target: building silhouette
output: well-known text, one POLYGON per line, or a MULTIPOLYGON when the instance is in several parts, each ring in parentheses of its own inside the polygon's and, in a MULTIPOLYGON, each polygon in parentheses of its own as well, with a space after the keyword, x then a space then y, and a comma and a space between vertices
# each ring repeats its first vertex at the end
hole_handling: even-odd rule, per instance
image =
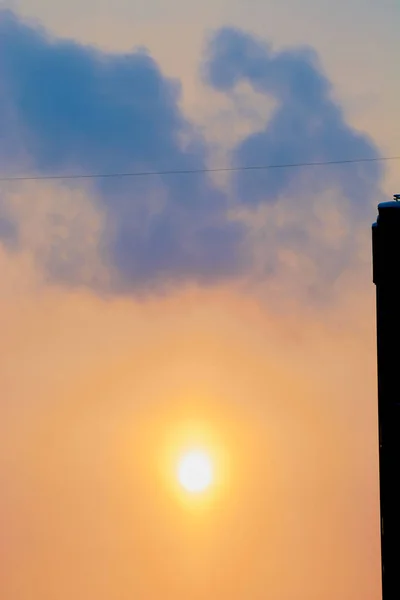
POLYGON ((372 227, 373 257, 373 280, 376 286, 378 389, 379 451, 379 465, 381 524, 382 588, 383 600, 400 600, 400 301, 400 195, 395 195, 393 201, 379 204, 378 209, 379 215, 372 227))

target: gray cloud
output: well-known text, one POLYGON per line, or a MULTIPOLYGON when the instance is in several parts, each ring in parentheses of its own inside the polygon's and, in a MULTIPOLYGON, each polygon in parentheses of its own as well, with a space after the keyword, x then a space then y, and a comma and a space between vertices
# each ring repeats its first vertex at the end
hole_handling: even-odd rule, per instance
MULTIPOLYGON (((198 169, 207 165, 207 144, 180 110, 180 83, 164 76, 156 62, 145 50, 139 49, 126 55, 110 54, 70 41, 54 39, 44 30, 23 21, 14 13, 2 10, 0 15, 0 169, 4 172, 16 172, 26 165, 37 174, 97 173, 145 170, 198 169)), ((378 164, 305 170, 294 169, 240 173, 233 178, 233 196, 222 192, 204 175, 167 175, 148 178, 96 180, 90 190, 105 223, 99 248, 102 258, 112 271, 111 286, 113 292, 139 292, 189 281, 208 283, 241 273, 248 263, 248 235, 252 227, 229 217, 230 208, 252 210, 261 206, 274 206, 297 194, 302 199, 308 194, 313 197, 332 189, 347 201, 352 219, 368 214, 370 201, 378 194, 382 171, 378 164)), ((233 164, 238 165, 290 163, 378 156, 378 151, 369 139, 355 131, 346 123, 341 108, 332 100, 330 83, 321 70, 314 52, 310 49, 288 50, 276 53, 267 45, 240 31, 226 28, 216 32, 209 45, 203 68, 207 82, 221 93, 233 94, 237 84, 247 80, 256 91, 275 98, 276 108, 263 129, 245 138, 232 151, 233 164)), ((269 255, 268 273, 277 263, 277 253, 281 245, 306 254, 309 259, 324 259, 332 276, 342 269, 351 247, 347 235, 340 251, 310 237, 303 215, 299 222, 272 232, 265 248, 269 255)), ((56 252, 44 262, 52 277, 73 284, 81 283, 74 265, 59 264, 56 252)), ((266 215, 266 231, 274 225, 273 217, 266 215)), ((3 219, 0 233, 10 231, 3 219)))
MULTIPOLYGON (((26 156, 34 171, 41 174, 91 173, 201 168, 205 166, 206 150, 204 143, 179 109, 180 84, 164 77, 155 61, 142 49, 125 56, 108 54, 72 42, 53 39, 44 31, 20 21, 16 15, 4 10, 0 14, 0 76, 2 83, 0 106, 1 156, 6 167, 18 165, 26 156)), ((236 272, 241 260, 239 253, 244 228, 227 219, 227 199, 203 175, 114 180, 97 180, 94 191, 106 213, 108 259, 120 276, 114 284, 119 288, 138 288, 157 282, 186 279, 211 280, 236 272)), ((57 277, 57 266, 52 260, 52 269, 57 277)))
MULTIPOLYGON (((246 138, 233 150, 234 165, 259 164, 278 164, 344 160, 358 158, 379 158, 379 151, 366 135, 358 133, 346 123, 342 110, 332 98, 332 91, 330 83, 322 71, 315 53, 311 48, 305 48, 273 52, 270 46, 239 30, 224 28, 216 33, 209 43, 204 71, 206 81, 219 91, 230 93, 241 81, 247 81, 257 92, 273 97, 277 103, 275 110, 263 129, 246 138)), ((332 187, 351 201, 352 209, 365 211, 371 198, 376 197, 382 174, 382 166, 378 163, 365 163, 357 165, 307 169, 307 183, 312 194, 332 187)), ((237 175, 236 183, 241 201, 250 204, 276 201, 298 181, 302 180, 304 170, 289 169, 237 175)))
MULTIPOLYGON (((369 233, 369 222, 373 215, 373 207, 382 197, 381 186, 383 171, 382 162, 366 162, 357 164, 238 172, 233 179, 232 192, 240 205, 252 210, 265 206, 270 208, 265 221, 263 250, 265 257, 263 274, 286 273, 286 278, 307 289, 311 298, 332 295, 332 283, 348 268, 360 259, 360 232, 369 233), (283 207, 287 216, 281 218, 283 207)), ((214 34, 207 47, 203 70, 204 80, 218 92, 233 96, 239 85, 245 81, 258 93, 274 99, 275 106, 264 127, 242 140, 232 151, 232 162, 235 166, 259 164, 271 165, 348 160, 360 158, 376 159, 381 155, 370 137, 353 129, 346 121, 343 111, 334 98, 332 87, 320 65, 316 53, 309 47, 291 49, 275 52, 267 43, 237 29, 223 28, 214 34)))

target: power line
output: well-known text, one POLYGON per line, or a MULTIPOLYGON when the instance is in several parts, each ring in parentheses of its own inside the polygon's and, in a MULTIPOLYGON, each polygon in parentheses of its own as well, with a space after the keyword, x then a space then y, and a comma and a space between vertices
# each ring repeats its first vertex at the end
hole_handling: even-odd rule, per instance
POLYGON ((119 172, 111 173, 85 174, 56 175, 52 176, 6 176, 0 177, 0 182, 19 182, 28 181, 61 180, 95 179, 108 178, 128 178, 150 176, 179 175, 202 174, 224 172, 232 172, 279 169, 297 168, 319 166, 339 165, 400 160, 400 156, 389 156, 391 157, 366 158, 330 161, 310 162, 261 165, 242 166, 234 167, 209 168, 156 171, 119 172))

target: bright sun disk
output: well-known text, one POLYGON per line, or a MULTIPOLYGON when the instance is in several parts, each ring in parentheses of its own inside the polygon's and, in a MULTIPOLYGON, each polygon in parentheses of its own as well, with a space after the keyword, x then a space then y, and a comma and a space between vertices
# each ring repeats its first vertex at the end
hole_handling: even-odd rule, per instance
POLYGON ((213 478, 213 471, 211 459, 205 452, 197 451, 192 451, 185 454, 180 460, 178 464, 178 479, 183 488, 187 491, 193 493, 198 493, 206 490, 212 482, 213 478))

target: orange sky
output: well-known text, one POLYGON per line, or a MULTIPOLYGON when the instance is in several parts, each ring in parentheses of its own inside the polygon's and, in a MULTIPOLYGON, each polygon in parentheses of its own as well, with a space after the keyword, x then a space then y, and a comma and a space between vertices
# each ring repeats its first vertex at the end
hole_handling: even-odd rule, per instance
POLYGON ((8 600, 127 599, 202 599, 285 598, 373 600, 379 596, 379 567, 375 384, 372 293, 367 303, 354 307, 354 299, 309 318, 304 310, 292 318, 273 315, 263 304, 232 289, 196 291, 144 303, 128 301, 103 302, 87 294, 44 288, 26 262, 1 254, 1 378, 3 389, 0 426, 3 535, 2 579, 3 597, 8 600), (230 477, 199 511, 176 494, 173 473, 164 468, 167 443, 180 439, 190 423, 200 427, 212 451, 222 447, 230 477))

